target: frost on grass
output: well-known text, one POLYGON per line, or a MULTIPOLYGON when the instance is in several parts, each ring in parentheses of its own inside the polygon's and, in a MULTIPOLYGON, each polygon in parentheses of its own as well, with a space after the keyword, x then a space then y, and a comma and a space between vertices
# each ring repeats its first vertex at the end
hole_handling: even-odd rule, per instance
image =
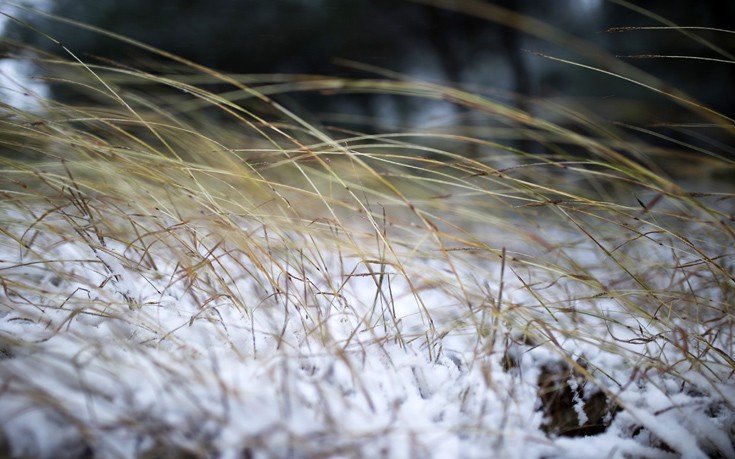
MULTIPOLYGON (((2 271, 0 427, 4 446, 14 457, 252 457, 653 457, 735 457, 732 439, 734 392, 727 363, 730 315, 702 307, 695 325, 671 304, 661 303, 671 319, 657 324, 655 317, 600 292, 598 283, 616 281, 612 272, 600 268, 598 280, 578 279, 536 266, 532 252, 442 251, 396 241, 392 256, 384 249, 392 234, 347 236, 327 223, 283 226, 248 217, 184 218, 117 205, 113 209, 91 199, 82 207, 61 200, 53 206, 3 204, 2 271)), ((594 246, 560 229, 553 235, 583 248, 574 263, 589 264, 588 274, 610 258, 595 256, 594 246)))

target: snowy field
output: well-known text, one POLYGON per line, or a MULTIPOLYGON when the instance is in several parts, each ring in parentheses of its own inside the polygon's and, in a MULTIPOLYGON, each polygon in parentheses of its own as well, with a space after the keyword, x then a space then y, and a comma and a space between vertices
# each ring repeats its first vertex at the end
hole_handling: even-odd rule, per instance
POLYGON ((449 240, 442 253, 426 228, 385 226, 381 233, 346 233, 324 218, 282 228, 261 218, 175 216, 175 210, 114 201, 110 195, 82 198, 69 189, 44 204, 26 205, 14 192, 2 207, 0 345, 0 425, 5 446, 16 457, 260 457, 521 458, 734 457, 731 314, 707 306, 717 294, 700 287, 696 304, 686 304, 664 292, 704 282, 666 265, 697 266, 690 250, 655 235, 628 241, 619 251, 619 268, 580 232, 526 222, 516 233, 476 227, 477 238, 504 239, 509 249, 449 250, 460 245, 449 240), (636 308, 643 295, 620 274, 623 268, 669 270, 671 278, 651 278, 650 291, 659 291, 660 310, 653 314, 636 308), (587 274, 572 278, 557 248, 566 243, 576 269, 587 274), (544 239, 548 249, 533 248, 526 241, 544 239), (412 232, 392 240, 398 231, 412 232))
MULTIPOLYGON (((50 100, 44 92, 25 83, 19 68, 0 67, 5 101, 0 104, 0 458, 366 458, 515 458, 522 459, 735 458, 735 323, 735 240, 732 186, 706 178, 692 185, 668 177, 658 166, 673 158, 695 172, 732 169, 731 159, 687 156, 675 149, 647 148, 610 123, 551 100, 531 101, 532 116, 482 94, 413 81, 290 78, 286 76, 225 76, 165 54, 182 74, 162 75, 165 66, 148 73, 106 62, 90 67, 62 59, 44 62, 53 80, 87 96, 78 106, 50 100), (309 123, 252 88, 264 87, 268 92, 373 92, 452 103, 451 122, 416 132, 360 133, 309 123), (514 137, 536 141, 543 154, 527 153, 508 147, 514 137), (247 109, 226 99, 240 90, 247 109), (224 81, 236 91, 218 94, 224 81)), ((707 112, 708 127, 717 114, 707 112)))

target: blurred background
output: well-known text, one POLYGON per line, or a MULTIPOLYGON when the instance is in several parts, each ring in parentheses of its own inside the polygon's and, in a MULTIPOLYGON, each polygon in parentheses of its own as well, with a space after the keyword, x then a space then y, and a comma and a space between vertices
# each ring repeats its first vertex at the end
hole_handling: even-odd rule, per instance
MULTIPOLYGON (((380 79, 382 69, 420 80, 465 85, 477 92, 504 99, 526 110, 527 96, 585 104, 602 117, 643 126, 671 125, 689 120, 687 110, 652 92, 622 80, 543 57, 541 53, 603 68, 614 60, 635 66, 727 116, 735 117, 735 33, 702 29, 607 32, 607 28, 676 25, 724 29, 733 28, 735 2, 718 0, 649 0, 637 3, 648 11, 644 12, 622 1, 590 0, 445 0, 441 1, 363 0, 55 0, 36 0, 32 5, 46 12, 89 24, 138 40, 218 70, 240 74, 313 74, 380 79), (632 55, 691 56, 699 59, 622 57, 632 55), (374 66, 369 70, 353 63, 374 66), (537 20, 549 25, 548 29, 537 24, 537 20)), ((349 117, 378 120, 376 124, 429 127, 447 124, 458 116, 452 104, 385 95, 345 95, 283 94, 276 97, 318 119, 349 124, 349 117)), ((4 4, 2 11, 32 23, 35 28, 57 39, 86 62, 138 66, 153 59, 136 47, 4 4)), ((13 21, 5 20, 2 33, 10 44, 5 47, 0 86, 11 89, 10 79, 43 71, 6 65, 24 52, 12 47, 13 39, 59 54, 59 47, 39 33, 13 21)), ((693 142, 693 133, 667 127, 666 135, 693 142)), ((52 85, 48 91, 58 99, 82 97, 52 85)), ((723 145, 722 153, 735 156, 730 148, 723 145)))

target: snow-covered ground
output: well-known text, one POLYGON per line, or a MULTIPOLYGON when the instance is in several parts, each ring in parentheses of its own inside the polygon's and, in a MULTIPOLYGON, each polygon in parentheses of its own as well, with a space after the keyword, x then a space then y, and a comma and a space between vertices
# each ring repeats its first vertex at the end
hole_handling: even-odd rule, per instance
MULTIPOLYGON (((683 327, 673 331, 639 315, 618 299, 603 296, 594 284, 522 263, 533 252, 511 249, 524 243, 508 239, 507 258, 469 250, 440 253, 418 239, 413 247, 396 244, 392 256, 378 237, 356 239, 353 252, 340 231, 306 225, 282 230, 257 218, 235 217, 217 222, 137 212, 135 227, 110 210, 123 204, 95 208, 94 198, 89 211, 66 204, 27 206, 3 203, 0 243, 0 431, 7 448, 17 457, 200 457, 237 458, 294 457, 437 458, 676 458, 733 457, 735 389, 730 378, 731 316, 698 310, 701 336, 723 327, 709 345, 689 339, 693 320, 676 319, 688 305, 669 303, 668 317, 683 327), (571 406, 558 415, 582 426, 595 422, 604 426, 586 436, 567 436, 544 425, 552 415, 554 396, 571 406), (698 368, 686 354, 700 355, 698 368)), ((575 261, 581 266, 598 265, 600 283, 619 277, 579 234, 539 228, 547 236, 576 243, 575 261)), ((671 251, 646 252, 650 261, 671 251)))

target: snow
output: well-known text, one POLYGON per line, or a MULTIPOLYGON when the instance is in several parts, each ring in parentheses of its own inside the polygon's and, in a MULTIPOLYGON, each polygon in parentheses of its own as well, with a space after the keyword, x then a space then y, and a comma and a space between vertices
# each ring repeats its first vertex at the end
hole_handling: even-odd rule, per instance
POLYGON ((585 424, 589 421, 588 417, 584 409, 585 404, 584 400, 580 394, 580 389, 579 384, 575 378, 570 378, 569 382, 570 388, 573 393, 573 406, 574 410, 577 415, 579 422, 579 426, 583 426, 585 424))
MULTIPOLYGON (((49 89, 47 85, 33 79, 35 70, 32 64, 21 59, 11 58, 0 59, 0 101, 11 107, 15 107, 22 110, 37 110, 42 106, 40 102, 49 96, 49 89)), ((41 9, 49 9, 49 0, 20 0, 18 4, 41 9)), ((18 13, 11 3, 6 4, 0 4, 0 13, 12 15, 18 13)), ((5 32, 6 23, 10 20, 5 15, 0 15, 0 36, 5 32)))
MULTIPOLYGON (((367 272, 366 263, 353 254, 330 251, 334 241, 323 241, 317 258, 311 238, 288 232, 258 231, 256 222, 240 221, 243 228, 254 224, 245 248, 230 245, 203 226, 157 236, 157 242, 147 247, 153 263, 144 264, 135 247, 107 238, 104 247, 73 236, 73 219, 47 217, 33 226, 39 232, 30 251, 19 246, 29 222, 36 220, 30 211, 6 208, 0 250, 4 290, 0 294, 0 346, 7 357, 0 359, 0 426, 13 455, 28 457, 78 457, 88 448, 95 457, 134 458, 156 451, 186 451, 208 457, 565 458, 605 457, 702 458, 712 454, 733 458, 733 387, 724 369, 709 361, 720 382, 692 369, 679 380, 649 368, 640 380, 632 363, 647 363, 650 352, 672 362, 682 357, 678 349, 635 340, 642 322, 613 299, 578 305, 584 327, 573 335, 564 327, 580 327, 562 315, 524 343, 524 324, 547 314, 517 276, 504 275, 504 307, 509 311, 497 328, 496 340, 478 333, 468 306, 459 302, 453 274, 439 260, 415 256, 402 259, 402 268, 419 290, 413 291, 398 269, 388 264, 383 282, 367 272), (538 393, 538 380, 543 368, 564 362, 563 353, 586 364, 595 379, 623 405, 605 432, 584 437, 567 437, 546 433, 538 393), (272 259, 258 267, 249 254, 268 246, 272 259), (504 369, 506 355, 515 363, 504 369), (430 314, 435 329, 426 326, 430 314)), ((453 260, 478 308, 493 316, 486 295, 498 295, 501 267, 458 251, 453 260), (483 284, 469 281, 483 272, 483 284)), ((573 284, 584 294, 585 285, 538 279, 545 298, 568 297, 573 284)), ((585 388, 572 376, 573 408, 580 425, 587 422, 585 388)), ((589 264, 599 261, 588 252, 589 264)))
POLYGON ((0 62, 0 99, 8 105, 28 110, 36 109, 39 105, 38 101, 49 95, 46 85, 33 82, 30 76, 33 72, 31 66, 21 61, 10 59, 2 59, 0 62))

